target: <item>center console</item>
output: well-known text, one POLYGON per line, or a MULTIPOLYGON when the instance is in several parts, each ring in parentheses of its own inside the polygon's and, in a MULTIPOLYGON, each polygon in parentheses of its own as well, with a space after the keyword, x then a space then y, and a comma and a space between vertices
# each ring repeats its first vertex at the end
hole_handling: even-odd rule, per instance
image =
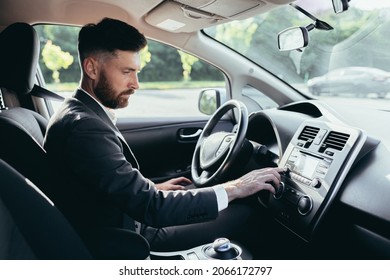
POLYGON ((303 122, 291 140, 279 164, 280 167, 286 167, 287 171, 282 176, 282 182, 277 191, 274 195, 263 193, 258 196, 259 202, 271 211, 276 220, 303 239, 309 241, 338 191, 346 175, 351 167, 364 143, 366 138, 365 134, 360 130, 346 126, 314 120, 303 122))
POLYGON ((188 250, 169 252, 162 252, 150 251, 150 258, 154 260, 217 260, 248 260, 252 259, 252 256, 248 250, 240 245, 236 243, 232 242, 226 238, 217 238, 214 242, 192 248, 188 250))

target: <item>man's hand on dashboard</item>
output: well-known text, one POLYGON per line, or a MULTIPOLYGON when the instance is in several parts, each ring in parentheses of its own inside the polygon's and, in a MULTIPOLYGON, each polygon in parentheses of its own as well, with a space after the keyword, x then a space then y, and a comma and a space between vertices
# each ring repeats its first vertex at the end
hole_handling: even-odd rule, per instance
POLYGON ((286 168, 278 168, 267 168, 254 170, 250 172, 235 180, 225 183, 224 187, 228 195, 229 202, 235 199, 239 198, 243 198, 254 194, 262 190, 267 190, 274 194, 276 190, 279 186, 281 181, 281 173, 286 171, 286 168))

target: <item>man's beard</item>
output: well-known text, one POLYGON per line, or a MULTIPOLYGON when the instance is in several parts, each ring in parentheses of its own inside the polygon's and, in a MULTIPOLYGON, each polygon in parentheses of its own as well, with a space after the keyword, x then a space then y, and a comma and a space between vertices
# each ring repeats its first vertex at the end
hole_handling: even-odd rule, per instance
POLYGON ((133 94, 134 92, 135 91, 131 90, 122 91, 118 96, 110 84, 105 74, 105 72, 101 72, 101 74, 99 78, 99 81, 94 90, 94 92, 96 96, 101 102, 104 106, 113 109, 123 108, 127 107, 128 103, 128 96, 129 94, 133 94))

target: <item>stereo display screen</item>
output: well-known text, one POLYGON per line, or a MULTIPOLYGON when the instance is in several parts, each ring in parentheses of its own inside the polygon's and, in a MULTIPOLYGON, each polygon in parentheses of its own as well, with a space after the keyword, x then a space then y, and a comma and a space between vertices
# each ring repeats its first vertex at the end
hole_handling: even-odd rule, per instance
POLYGON ((311 179, 314 177, 314 174, 320 161, 320 159, 301 153, 300 153, 292 168, 293 171, 304 177, 311 179))

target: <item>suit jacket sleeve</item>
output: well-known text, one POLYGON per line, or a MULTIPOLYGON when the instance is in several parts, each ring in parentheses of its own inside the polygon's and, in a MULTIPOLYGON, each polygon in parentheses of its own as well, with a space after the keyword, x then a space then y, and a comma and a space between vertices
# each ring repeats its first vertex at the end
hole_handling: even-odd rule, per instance
POLYGON ((54 123, 47 136, 49 141, 52 136, 51 143, 62 141, 56 138, 56 131, 61 131, 63 143, 63 147, 58 146, 64 159, 65 168, 69 169, 74 177, 81 181, 83 187, 90 188, 92 192, 98 192, 103 194, 123 211, 135 219, 146 224, 158 227, 200 222, 216 218, 218 214, 215 192, 209 188, 186 191, 158 191, 152 182, 144 177, 137 169, 133 168, 124 155, 122 144, 111 127, 98 118, 85 116, 69 119, 65 117, 56 129, 54 123))

